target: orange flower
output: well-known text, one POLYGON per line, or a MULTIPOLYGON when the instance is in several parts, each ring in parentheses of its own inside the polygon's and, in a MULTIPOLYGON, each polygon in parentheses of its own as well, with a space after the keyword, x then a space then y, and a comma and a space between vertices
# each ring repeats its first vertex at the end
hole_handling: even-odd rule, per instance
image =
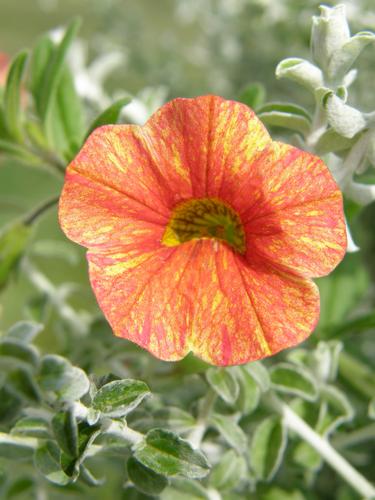
POLYGON ((191 351, 204 360, 217 365, 240 364, 274 354, 305 339, 315 327, 319 316, 319 296, 317 288, 310 278, 327 274, 338 264, 345 252, 346 240, 341 193, 324 163, 318 158, 289 145, 273 142, 262 124, 246 105, 211 95, 192 99, 174 99, 153 115, 144 127, 129 125, 104 126, 94 131, 68 169, 60 203, 60 223, 67 237, 87 247, 91 283, 100 306, 116 334, 138 344, 163 360, 179 360, 191 351))

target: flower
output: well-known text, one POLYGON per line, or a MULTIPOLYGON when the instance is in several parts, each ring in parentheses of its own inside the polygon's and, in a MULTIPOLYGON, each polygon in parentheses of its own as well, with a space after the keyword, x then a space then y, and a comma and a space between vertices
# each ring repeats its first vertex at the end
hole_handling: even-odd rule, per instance
POLYGON ((319 292, 310 278, 326 275, 337 265, 345 253, 346 237, 341 194, 326 166, 319 158, 289 145, 273 141, 252 110, 240 103, 209 95, 192 99, 175 99, 161 107, 143 127, 132 125, 110 125, 96 129, 68 168, 59 208, 60 225, 68 237, 89 249, 87 254, 91 283, 99 304, 116 335, 133 341, 163 360, 179 360, 191 351, 204 360, 215 365, 240 364, 274 354, 305 339, 315 327, 319 316, 319 292))

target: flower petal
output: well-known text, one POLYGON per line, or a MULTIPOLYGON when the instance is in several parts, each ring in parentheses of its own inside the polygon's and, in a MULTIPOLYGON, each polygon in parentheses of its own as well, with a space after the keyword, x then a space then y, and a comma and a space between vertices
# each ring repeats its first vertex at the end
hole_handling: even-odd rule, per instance
POLYGON ((147 155, 143 151, 136 136, 137 127, 129 126, 106 126, 98 129, 91 135, 77 156, 68 167, 63 191, 60 199, 59 216, 61 227, 71 240, 88 247, 121 247, 151 238, 160 242, 163 230, 169 218, 169 210, 164 202, 164 191, 153 173, 153 167, 147 155))
POLYGON ((185 340, 189 325, 194 298, 184 282, 184 277, 194 250, 194 244, 182 245, 177 248, 160 247, 158 250, 145 253, 137 249, 126 253, 110 254, 88 252, 89 267, 91 283, 100 306, 116 335, 131 340, 161 359, 170 361, 180 359, 186 355, 188 350, 185 340))
POLYGON ((319 312, 319 301, 317 289, 311 281, 286 275, 259 260, 250 266, 227 246, 209 239, 204 239, 183 244, 176 248, 164 248, 148 253, 106 254, 94 252, 88 252, 91 282, 100 306, 116 334, 137 343, 159 358, 170 361, 180 359, 190 350, 206 361, 218 365, 239 364, 265 357, 301 341, 310 333, 317 320, 319 312))
POLYGON ((231 182, 238 183, 242 176, 247 174, 249 165, 271 140, 268 132, 252 110, 243 104, 211 95, 191 99, 177 98, 166 104, 150 118, 143 130, 143 141, 162 177, 167 179, 176 194, 175 203, 193 197, 219 197, 222 186, 227 182, 229 169, 231 182))
POLYGON ((299 343, 309 335, 318 321, 319 313, 319 294, 316 285, 311 281, 281 272, 258 258, 250 264, 224 244, 215 245, 211 240, 200 240, 199 248, 191 262, 190 289, 195 306, 190 335, 188 341, 190 349, 205 361, 218 365, 230 365, 244 363, 272 355, 281 350, 299 343))
POLYGON ((330 272, 342 260, 346 247, 346 236, 341 193, 327 168, 319 158, 288 145, 275 143, 264 154, 263 161, 256 162, 251 167, 251 174, 244 181, 233 204, 234 208, 238 210, 244 224, 248 248, 247 257, 251 261, 255 252, 283 268, 287 268, 292 272, 306 277, 321 276, 330 272), (244 212, 242 208, 249 197, 253 199, 244 212))

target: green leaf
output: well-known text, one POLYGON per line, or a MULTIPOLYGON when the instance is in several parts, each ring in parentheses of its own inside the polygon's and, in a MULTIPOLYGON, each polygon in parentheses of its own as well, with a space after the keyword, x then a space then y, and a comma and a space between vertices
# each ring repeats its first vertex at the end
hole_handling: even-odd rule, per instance
POLYGON ((171 428, 174 432, 181 433, 186 432, 191 430, 196 426, 196 421, 194 417, 189 413, 177 407, 169 406, 167 408, 163 408, 155 412, 154 417, 156 424, 162 426, 164 425, 171 428))
POLYGON ((258 110, 258 117, 267 125, 282 127, 297 131, 306 134, 310 131, 311 125, 311 119, 309 114, 304 108, 288 103, 269 103, 258 110))
POLYGON ((220 491, 232 490, 232 489, 237 487, 241 480, 245 479, 248 474, 246 462, 243 456, 238 455, 234 450, 227 450, 221 458, 218 464, 215 465, 209 477, 209 482, 210 486, 220 491))
POLYGON ((43 390, 54 392, 59 400, 68 402, 80 399, 83 395, 87 393, 89 389, 90 383, 84 371, 77 367, 72 366, 69 361, 62 357, 57 355, 47 355, 43 357, 42 362, 39 380, 40 385, 43 390))
POLYGON ((19 363, 29 365, 32 367, 37 367, 39 363, 39 354, 37 350, 34 346, 26 344, 21 341, 5 337, 0 341, 0 356, 8 358, 13 361, 19 363))
POLYGON ((321 135, 315 147, 316 153, 321 156, 331 152, 338 152, 346 150, 351 148, 358 139, 356 136, 351 139, 344 137, 337 132, 333 128, 329 128, 323 135, 321 135))
POLYGON ((17 436, 22 436, 40 438, 50 438, 48 423, 44 419, 36 417, 23 417, 16 422, 15 426, 11 429, 11 434, 17 436))
MULTIPOLYGON (((78 477, 82 465, 86 457, 91 445, 100 433, 101 425, 90 425, 83 421, 78 424, 78 452, 77 457, 73 457, 69 454, 63 452, 61 456, 61 462, 62 468, 65 474, 74 480, 78 477)), ((74 447, 70 444, 70 446, 74 447)))
POLYGON ((343 44, 341 48, 333 53, 329 62, 328 71, 332 79, 339 82, 349 70, 364 48, 370 43, 375 41, 375 34, 368 31, 362 31, 364 32, 359 32, 353 36, 343 44))
POLYGON ((52 427, 55 438, 60 447, 66 454, 75 458, 77 457, 79 452, 78 447, 78 425, 72 408, 67 409, 69 410, 59 412, 52 418, 52 427))
POLYGON ((5 122, 10 135, 18 142, 22 142, 21 103, 21 82, 28 56, 28 52, 20 52, 13 61, 9 70, 4 95, 4 106, 5 122))
POLYGON ((103 485, 105 482, 105 478, 101 478, 99 479, 94 476, 91 471, 87 469, 84 465, 81 464, 79 470, 79 474, 80 480, 81 480, 89 486, 94 487, 92 486, 97 487, 103 485))
POLYGON ((237 376, 239 383, 240 390, 238 399, 236 405, 241 412, 245 414, 248 414, 254 411, 258 405, 260 397, 261 391, 257 382, 251 373, 244 366, 235 367, 235 372, 237 376))
POLYGON ((167 476, 182 475, 189 478, 198 479, 205 477, 209 471, 209 466, 205 457, 200 451, 194 450, 188 442, 180 438, 172 432, 160 429, 153 429, 147 433, 145 439, 136 446, 134 455, 136 459, 144 465, 159 474, 167 476))
POLYGON ((48 69, 41 83, 41 94, 43 95, 43 99, 41 103, 41 116, 45 125, 47 122, 47 117, 52 104, 55 100, 59 84, 63 73, 65 56, 70 46, 78 31, 81 22, 77 19, 70 23, 59 45, 55 48, 53 56, 49 64, 48 69))
POLYGON ((115 417, 123 417, 139 405, 146 396, 150 394, 150 391, 147 385, 141 381, 129 379, 124 379, 122 380, 117 380, 109 383, 100 388, 93 398, 92 406, 95 410, 100 411, 108 416, 115 417))
POLYGON ((304 59, 296 58, 287 58, 279 63, 276 69, 276 78, 286 78, 294 81, 305 87, 309 90, 313 92, 318 88, 323 86, 323 76, 320 69, 304 59))
POLYGON ((38 113, 41 115, 41 111, 43 98, 43 83, 47 76, 50 70, 51 62, 54 52, 54 45, 48 34, 41 37, 32 51, 29 72, 29 87, 34 99, 38 113))
MULTIPOLYGON (((57 91, 56 108, 56 113, 49 113, 49 120, 59 120, 61 123, 61 129, 64 135, 63 142, 63 148, 67 150, 62 152, 67 161, 71 161, 81 146, 84 136, 84 130, 85 128, 83 110, 81 101, 76 91, 73 78, 68 67, 64 65, 57 91)), ((60 143, 56 140, 55 144, 58 148, 60 143)))
POLYGON ((273 388, 280 392, 295 395, 303 398, 309 401, 314 401, 317 397, 317 386, 315 381, 309 373, 300 366, 285 363, 281 363, 271 368, 271 379, 273 388))
POLYGON ((12 338, 18 340, 22 342, 30 342, 44 329, 44 325, 40 323, 36 323, 35 321, 19 321, 11 326, 6 333, 6 337, 12 338))
POLYGON ((255 361, 242 366, 242 368, 251 375, 258 385, 263 392, 268 392, 271 383, 269 374, 267 369, 263 365, 260 361, 255 361))
POLYGON ((247 448, 247 438, 241 427, 237 424, 232 416, 223 415, 219 414, 214 414, 209 418, 210 422, 229 445, 235 449, 240 453, 244 453, 247 448))
POLYGON ((92 123, 88 129, 86 136, 86 138, 97 128, 104 125, 111 124, 116 124, 120 115, 120 113, 123 107, 131 102, 131 97, 123 97, 112 104, 99 115, 92 123))
POLYGON ((64 472, 61 467, 60 460, 60 451, 57 445, 54 441, 46 441, 35 451, 34 460, 35 466, 39 472, 45 476, 50 482, 60 485, 67 485, 71 480, 64 472))
POLYGON ((31 457, 37 444, 37 440, 33 438, 30 438, 15 436, 1 432, 0 433, 0 456, 10 460, 21 460, 26 459, 31 457))
POLYGON ((3 229, 0 233, 0 290, 6 285, 12 273, 15 269, 19 261, 26 249, 30 234, 30 228, 22 223, 18 222, 3 229))
POLYGON ((13 338, 26 343, 31 342, 44 328, 44 324, 38 323, 31 321, 19 321, 12 326, 6 333, 6 337, 13 338))
POLYGON ((146 494, 151 495, 159 495, 165 488, 168 484, 168 480, 163 476, 146 467, 133 457, 129 457, 127 464, 127 470, 129 478, 133 482, 137 489, 146 494))
POLYGON ((280 418, 271 416, 265 419, 255 429, 250 448, 250 463, 258 479, 266 481, 271 481, 280 466, 286 448, 287 440, 287 434, 280 418))
POLYGON ((322 456, 313 448, 307 443, 303 441, 297 443, 293 451, 293 462, 301 468, 305 468, 306 470, 315 471, 321 467, 322 463, 322 456))
POLYGON ((173 478, 171 481, 171 485, 164 490, 160 496, 161 500, 209 500, 212 498, 199 482, 188 479, 182 478, 173 478))
POLYGON ((265 100, 266 94, 264 87, 261 83, 256 82, 249 85, 239 94, 238 100, 256 111, 260 106, 262 106, 265 100))
POLYGON ((225 402, 229 404, 233 404, 236 400, 239 394, 239 385, 237 380, 229 369, 219 368, 209 368, 206 373, 206 377, 210 385, 215 391, 225 402))
POLYGON ((23 405, 22 399, 10 388, 5 385, 0 388, 0 423, 5 424, 13 420, 17 415, 20 411, 23 405))
POLYGON ((335 430, 339 426, 352 420, 355 414, 354 409, 346 395, 335 386, 324 384, 321 389, 321 396, 323 401, 327 404, 326 409, 326 413, 319 423, 317 427, 318 432, 323 433, 327 436, 335 430))
POLYGON ((332 93, 327 96, 324 103, 327 114, 328 121, 332 128, 339 134, 346 138, 350 139, 352 138, 361 131, 366 128, 367 122, 365 117, 362 112, 344 103, 344 101, 332 93))
POLYGON ((23 367, 19 367, 9 373, 6 380, 7 385, 11 387, 16 393, 27 400, 31 403, 39 403, 41 399, 40 393, 38 387, 35 382, 29 369, 23 367))

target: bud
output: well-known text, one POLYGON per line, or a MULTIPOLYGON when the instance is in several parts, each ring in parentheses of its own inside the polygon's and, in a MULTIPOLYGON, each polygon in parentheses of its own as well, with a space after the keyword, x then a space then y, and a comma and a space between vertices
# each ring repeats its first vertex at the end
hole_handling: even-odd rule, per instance
POLYGON ((345 13, 345 5, 339 5, 333 8, 325 6, 320 7, 321 12, 319 17, 315 16, 313 18, 311 41, 312 56, 315 62, 322 68, 325 73, 328 73, 330 60, 332 56, 336 51, 340 50, 345 43, 350 39, 350 32, 345 13))

